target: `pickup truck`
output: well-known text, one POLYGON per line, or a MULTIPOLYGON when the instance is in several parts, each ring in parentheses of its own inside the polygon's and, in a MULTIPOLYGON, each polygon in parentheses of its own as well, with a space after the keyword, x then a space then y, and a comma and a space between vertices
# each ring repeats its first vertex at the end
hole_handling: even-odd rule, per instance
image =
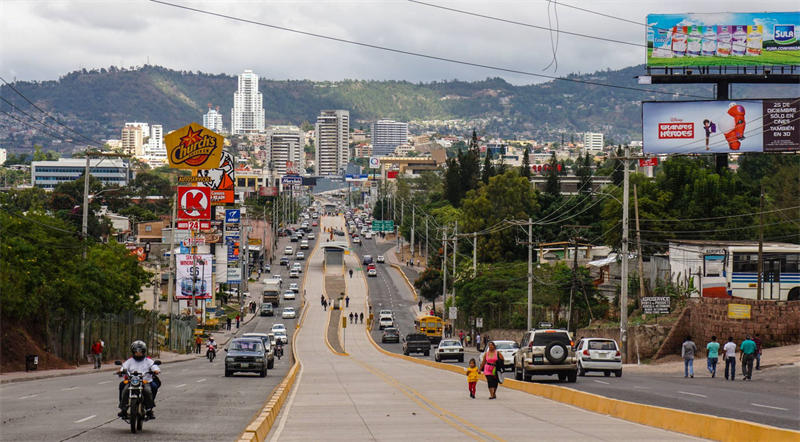
POLYGON ((425 334, 408 334, 402 341, 403 354, 408 355, 413 352, 422 353, 426 356, 430 355, 431 344, 429 339, 425 334))

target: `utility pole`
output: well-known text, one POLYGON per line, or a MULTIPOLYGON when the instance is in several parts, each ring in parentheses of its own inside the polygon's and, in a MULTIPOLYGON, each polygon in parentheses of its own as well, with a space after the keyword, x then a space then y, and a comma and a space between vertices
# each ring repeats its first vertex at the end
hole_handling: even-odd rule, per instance
POLYGON ((428 218, 426 215, 425 220, 425 250, 426 268, 429 255, 428 240, 428 218))
POLYGON ((532 329, 532 295, 533 281, 532 258, 532 249, 533 245, 532 240, 532 218, 529 217, 528 224, 528 275, 527 273, 528 280, 527 303, 527 330, 532 329))
POLYGON ((645 290, 643 272, 643 260, 642 251, 641 234, 639 220, 639 211, 638 202, 637 187, 638 186, 634 185, 634 195, 635 217, 637 235, 638 257, 639 288, 639 296, 638 298, 641 302, 641 298, 645 296, 645 290))
POLYGON ((571 320, 573 299, 576 286, 577 272, 577 262, 578 246, 577 237, 573 237, 574 248, 573 253, 573 263, 570 294, 569 302, 568 317, 567 319, 568 323, 567 330, 571 330, 571 320))
POLYGON ((412 205, 412 226, 410 238, 411 260, 413 261, 414 257, 415 231, 415 206, 412 205))
MULTIPOLYGON (((456 273, 456 258, 457 254, 458 234, 458 223, 456 219, 453 235, 454 235, 454 241, 453 250, 452 281, 451 285, 452 287, 452 294, 451 301, 455 304, 456 289, 455 285, 456 273)), ((449 308, 447 314, 449 320, 449 308)))
POLYGON ((170 348, 172 350, 174 345, 173 320, 173 300, 175 284, 174 284, 175 260, 175 254, 174 250, 175 246, 175 233, 177 210, 177 193, 176 191, 173 197, 170 237, 168 288, 168 314, 170 326, 169 332, 170 348))
POLYGON ((474 279, 477 275, 477 232, 473 232, 473 277, 474 279))
MULTIPOLYGON (((87 240, 88 228, 88 216, 89 194, 90 170, 90 153, 87 146, 86 153, 86 158, 84 178, 84 197, 82 215, 82 223, 81 238, 83 242, 82 247, 82 257, 84 262, 86 262, 87 256, 88 238, 87 240)), ((85 309, 82 308, 81 313, 81 322, 79 338, 79 361, 85 353, 84 349, 85 329, 85 309)))
POLYGON ((757 281, 757 300, 762 300, 763 296, 762 292, 763 288, 763 228, 764 224, 763 220, 764 202, 764 187, 762 183, 760 190, 760 207, 759 236, 758 255, 757 274, 758 272, 757 281))
POLYGON ((624 174, 623 188, 622 241, 621 283, 620 307, 620 338, 622 350, 622 359, 623 363, 627 363, 627 337, 628 307, 628 264, 629 246, 628 242, 629 228, 629 178, 628 162, 629 158, 629 148, 625 147, 625 155, 622 162, 624 174))
MULTIPOLYGON (((446 290, 447 268, 447 248, 446 229, 445 225, 442 232, 442 245, 443 249, 442 264, 442 282, 443 286, 442 289, 443 305, 446 304, 446 290)), ((442 332, 444 333, 444 329, 442 332)), ((435 308, 434 311, 435 314, 435 308)))

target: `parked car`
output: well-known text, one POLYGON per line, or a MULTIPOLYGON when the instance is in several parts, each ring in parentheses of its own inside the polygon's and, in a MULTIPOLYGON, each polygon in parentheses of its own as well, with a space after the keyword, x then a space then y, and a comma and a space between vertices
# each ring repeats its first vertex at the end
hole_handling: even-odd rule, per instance
POLYGON ((418 353, 422 353, 426 356, 430 355, 431 344, 429 338, 423 334, 414 333, 406 335, 406 337, 402 339, 403 344, 402 347, 404 355, 408 355, 413 352, 418 353))
POLYGON ((273 306, 271 302, 264 302, 266 303, 261 303, 260 308, 260 316, 273 316, 274 314, 273 306))
POLYGON ((225 362, 224 373, 226 377, 230 377, 236 372, 256 372, 262 377, 267 376, 267 355, 262 340, 257 338, 234 338, 225 349, 226 353, 225 362))
POLYGON ((446 359, 455 359, 460 362, 464 362, 464 348, 459 340, 444 339, 438 345, 434 354, 434 358, 438 363, 446 359))
POLYGON ((583 338, 575 345, 575 352, 577 359, 578 375, 583 376, 588 372, 594 371, 603 373, 607 378, 613 372, 617 378, 622 376, 622 367, 621 354, 616 341, 612 339, 600 338, 583 338))
POLYGON ((385 263, 385 259, 384 255, 378 255, 376 259, 376 262, 379 263, 385 263))
POLYGON ((261 339, 263 343, 266 350, 267 356, 267 369, 273 369, 274 365, 274 346, 273 344, 274 338, 271 340, 269 335, 265 333, 249 332, 242 335, 243 338, 257 338, 261 339))
MULTIPOLYGON (((519 348, 518 342, 507 340, 493 340, 493 341, 498 352, 501 353, 505 361, 504 368, 509 369, 513 369, 514 362, 514 358, 519 348)), ((484 349, 484 356, 486 352, 484 349)))
POLYGON ((398 329, 393 327, 384 328, 381 340, 382 343, 392 342, 399 343, 400 341, 400 334, 398 329))
POLYGON ((295 319, 296 317, 296 312, 294 308, 292 307, 285 307, 283 310, 282 314, 282 318, 285 319, 295 319))
POLYGON ((521 347, 517 352, 514 359, 514 371, 515 379, 529 381, 533 375, 557 375, 560 381, 576 382, 578 369, 576 356, 572 344, 571 336, 567 330, 553 328, 551 324, 543 323, 537 328, 526 332, 521 343, 521 347))

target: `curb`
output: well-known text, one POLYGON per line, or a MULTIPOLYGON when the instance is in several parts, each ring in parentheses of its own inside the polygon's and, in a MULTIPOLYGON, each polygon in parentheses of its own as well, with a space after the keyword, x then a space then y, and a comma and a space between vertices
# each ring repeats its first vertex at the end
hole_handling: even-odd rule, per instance
POLYGON ((405 274, 402 270, 402 268, 397 264, 390 263, 390 267, 391 266, 397 270, 403 278, 410 289, 414 297, 414 300, 417 301, 418 297, 417 292, 413 285, 405 274))

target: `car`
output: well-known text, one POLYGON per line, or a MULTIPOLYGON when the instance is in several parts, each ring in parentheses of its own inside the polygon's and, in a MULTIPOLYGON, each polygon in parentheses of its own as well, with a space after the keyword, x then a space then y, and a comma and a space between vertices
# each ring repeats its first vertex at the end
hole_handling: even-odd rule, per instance
POLYGON ((532 375, 557 375, 560 381, 576 382, 578 371, 577 361, 571 337, 568 330, 553 328, 552 324, 546 323, 541 323, 538 328, 532 329, 525 333, 521 342, 520 348, 516 353, 514 359, 514 376, 516 380, 532 381, 532 375))
POLYGON ((367 269, 367 276, 372 277, 376 277, 377 275, 377 271, 374 265, 375 264, 370 264, 367 269))
MULTIPOLYGON (((309 247, 309 241, 305 239, 300 242, 300 248, 304 250, 308 249, 309 247)), ((298 252, 298 254, 299 254, 303 252, 298 252)), ((303 259, 301 258, 297 257, 299 258, 297 259, 303 259)))
MULTIPOLYGON (((317 221, 313 221, 311 225, 314 227, 317 227, 318 226, 318 222, 317 221)), ((313 217, 316 219, 316 216, 313 217)))
POLYGON ((280 284, 282 284, 282 278, 280 274, 273 274, 269 279, 265 279, 264 281, 265 283, 268 281, 276 281, 280 284))
POLYGON ((381 317, 379 320, 379 330, 382 330, 386 328, 393 327, 394 327, 394 321, 392 317, 386 316, 385 317, 381 317))
POLYGON ((345 232, 340 230, 334 230, 334 234, 337 236, 345 236, 345 232))
POLYGON ((393 312, 392 310, 384 309, 382 310, 380 310, 379 313, 378 317, 380 318, 385 317, 389 317, 393 318, 394 316, 393 312))
POLYGON ((289 257, 285 256, 282 256, 280 260, 280 265, 284 266, 288 266, 290 262, 290 261, 289 257))
POLYGON ((289 288, 289 290, 293 291, 294 293, 298 293, 299 291, 299 287, 298 283, 290 283, 289 288))
POLYGON ((297 260, 304 260, 305 258, 305 253, 303 252, 297 252, 296 257, 297 260))
POLYGON ((359 237, 354 237, 353 239, 353 243, 356 244, 361 244, 361 241, 359 237))
POLYGON ((271 332, 281 331, 286 332, 286 327, 284 324, 280 323, 275 323, 271 328, 271 332))
POLYGON ((279 342, 283 344, 288 344, 288 337, 285 331, 274 331, 273 333, 277 342, 279 342))
POLYGON ((316 237, 314 233, 312 232, 310 232, 307 237, 309 241, 310 240, 315 240, 316 237))
POLYGON ((257 338, 261 339, 263 343, 266 350, 267 356, 267 369, 274 369, 274 347, 273 343, 274 339, 270 339, 269 335, 265 333, 249 332, 242 335, 243 338, 257 338))
MULTIPOLYGON (((316 212, 312 214, 312 219, 318 219, 319 216, 316 212)), ((315 223, 314 225, 316 225, 315 223)))
POLYGON ((298 242, 299 240, 299 239, 298 235, 295 234, 290 237, 290 242, 298 242))
POLYGON ((296 270, 292 269, 291 271, 290 269, 289 276, 291 278, 299 278, 299 272, 296 270))
POLYGON ((284 300, 294 300, 296 299, 296 295, 295 291, 291 290, 286 290, 283 295, 284 300))
MULTIPOLYGON (((518 342, 507 340, 492 340, 498 352, 502 354, 505 363, 503 368, 506 368, 510 370, 513 369, 514 362, 514 358, 519 348, 518 342)), ((485 355, 486 351, 485 349, 482 355, 485 355)))
POLYGON ((362 262, 362 264, 367 265, 372 263, 373 261, 373 259, 371 255, 363 255, 362 262))
POLYGON ((271 302, 264 302, 266 303, 261 303, 260 308, 260 316, 273 316, 274 314, 273 306, 271 302))
POLYGON ((429 339, 426 335, 417 333, 407 334, 402 340, 403 345, 402 346, 403 354, 407 356, 413 352, 422 353, 426 356, 430 355, 431 344, 429 339))
POLYGON ((269 264, 264 264, 263 269, 264 272, 267 273, 271 273, 271 265, 269 264))
POLYGON ((296 318, 296 312, 294 308, 292 307, 285 307, 283 310, 282 314, 282 318, 285 319, 292 319, 296 318))
POLYGON ((385 263, 385 257, 382 255, 378 255, 376 258, 376 262, 379 263, 385 263))
POLYGON ((291 270, 298 271, 296 272, 301 273, 303 272, 303 268, 301 264, 297 262, 294 262, 291 267, 291 270))
POLYGON ((293 255, 294 253, 294 249, 290 246, 286 246, 284 250, 284 255, 293 255))
POLYGON ((364 234, 364 238, 367 239, 372 239, 373 237, 373 235, 371 231, 366 231, 364 234))
POLYGON ((225 362, 224 373, 226 377, 230 377, 236 372, 255 372, 264 378, 267 374, 267 356, 264 345, 262 340, 258 338, 234 338, 225 349, 226 353, 225 362))
POLYGON ((602 372, 607 378, 613 372, 617 378, 622 376, 622 367, 621 354, 616 341, 612 339, 602 338, 582 338, 575 346, 579 376, 585 376, 586 373, 591 371, 602 372))
POLYGON ((455 359, 460 362, 464 362, 464 348, 459 340, 445 339, 440 342, 435 351, 434 356, 435 361, 440 362, 446 359, 455 359))
POLYGON ((399 343, 400 341, 400 334, 398 329, 393 327, 384 328, 381 340, 382 343, 392 342, 399 343))

